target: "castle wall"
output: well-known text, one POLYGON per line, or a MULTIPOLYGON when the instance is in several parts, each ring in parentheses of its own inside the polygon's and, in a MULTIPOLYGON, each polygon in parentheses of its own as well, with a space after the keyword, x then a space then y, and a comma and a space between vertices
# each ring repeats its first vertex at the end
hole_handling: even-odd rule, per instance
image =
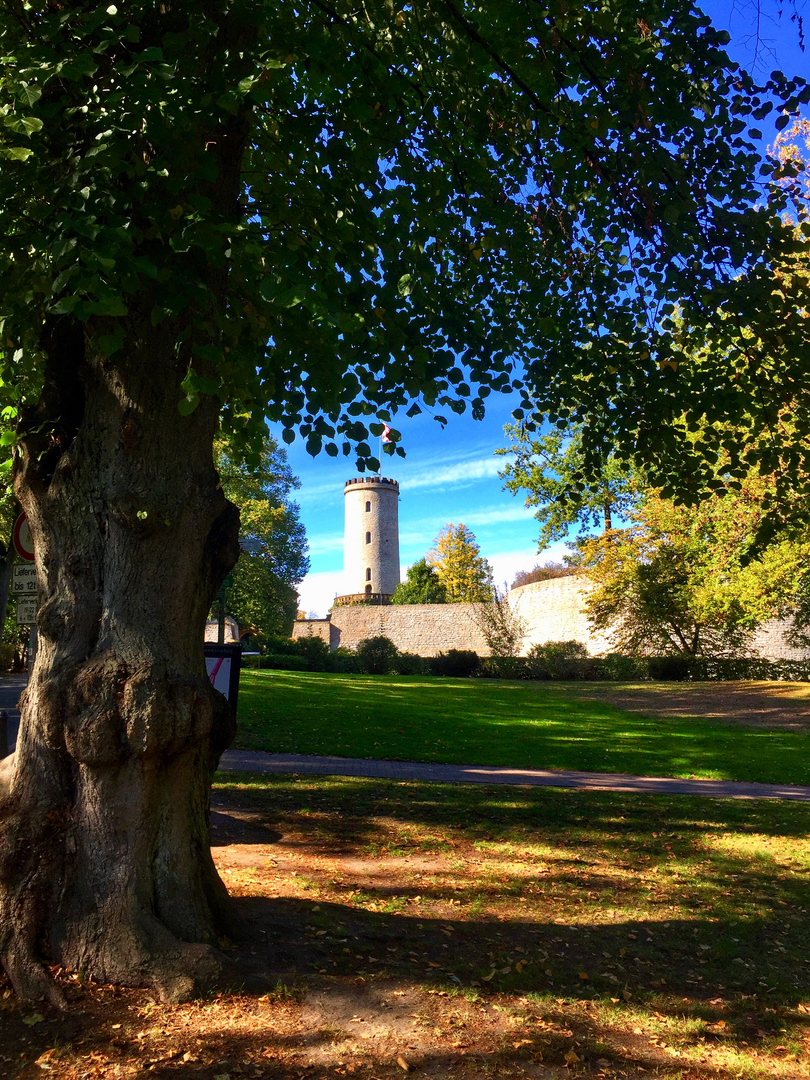
POLYGON ((391 595, 400 581, 398 525, 398 510, 399 488, 397 481, 379 477, 364 477, 346 482, 344 490, 345 524, 344 537, 344 580, 343 589, 345 594, 360 594, 367 593, 391 595))
POLYGON ((474 617, 474 604, 434 604, 430 605, 360 605, 333 608, 330 620, 301 620, 294 623, 293 636, 298 639, 311 632, 330 642, 330 646, 333 650, 341 646, 353 649, 364 639, 382 634, 390 638, 400 651, 415 653, 422 656, 433 656, 451 649, 473 650, 480 655, 489 655, 489 650, 474 617))
POLYGON ((609 635, 591 631, 584 610, 584 601, 592 586, 585 578, 573 575, 533 583, 511 590, 508 594, 509 605, 526 623, 527 631, 522 650, 523 655, 535 644, 543 644, 549 641, 578 641, 585 645, 592 656, 611 651, 609 635))
MULTIPOLYGON (((475 618, 475 604, 435 604, 431 605, 360 605, 334 608, 330 619, 296 621, 292 635, 297 638, 312 632, 327 642, 333 650, 341 646, 353 648, 366 638, 382 634, 390 638, 399 650, 429 656, 453 649, 470 649, 483 656, 490 653, 475 618)), ((581 576, 569 576, 531 584, 512 590, 508 595, 509 603, 528 625, 522 651, 524 655, 533 645, 553 641, 575 640, 584 644, 592 656, 613 651, 609 634, 591 632, 583 609, 585 597, 592 586, 581 576)), ((785 635, 789 625, 786 620, 774 620, 764 624, 754 636, 749 651, 754 655, 769 659, 810 659, 810 649, 794 649, 787 644, 785 635)))

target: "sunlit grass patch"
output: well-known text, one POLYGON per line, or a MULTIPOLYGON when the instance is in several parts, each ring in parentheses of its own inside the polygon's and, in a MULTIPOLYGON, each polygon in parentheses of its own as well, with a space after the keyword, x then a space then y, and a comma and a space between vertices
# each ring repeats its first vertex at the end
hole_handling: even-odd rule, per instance
MULTIPOLYGON (((810 733, 731 725, 685 716, 663 719, 625 711, 600 698, 600 684, 570 684, 338 675, 323 673, 245 671, 240 686, 238 745, 247 749, 341 756, 552 769, 570 769, 668 776, 810 784, 810 733)), ((666 701, 667 686, 654 687, 657 702, 666 701)), ((670 684, 669 693, 684 693, 670 684)))

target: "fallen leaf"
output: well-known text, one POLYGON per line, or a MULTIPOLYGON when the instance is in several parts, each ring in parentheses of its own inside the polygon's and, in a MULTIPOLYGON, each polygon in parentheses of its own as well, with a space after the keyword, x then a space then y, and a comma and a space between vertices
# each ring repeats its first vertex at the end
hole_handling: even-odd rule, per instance
POLYGON ((588 981, 589 979, 589 975, 585 972, 584 971, 579 973, 579 979, 582 981, 588 981))
POLYGON ((45 1017, 39 1013, 34 1013, 23 1017, 23 1023, 29 1026, 32 1026, 43 1021, 45 1017))
POLYGON ((623 997, 625 1001, 627 1001, 631 1000, 632 996, 632 992, 628 991, 630 990, 625 989, 623 992, 623 997))
POLYGON ((486 976, 482 976, 482 981, 487 982, 491 980, 495 976, 496 970, 494 967, 491 972, 486 976))
POLYGON ((396 1063, 403 1071, 408 1072, 412 1067, 408 1062, 403 1056, 397 1056, 396 1063))
POLYGON ((612 1064, 607 1058, 599 1058, 596 1063, 598 1066, 603 1068, 608 1067, 612 1064))
POLYGON ((568 1051, 565 1055, 564 1060, 567 1067, 570 1067, 580 1062, 580 1059, 573 1049, 568 1051))

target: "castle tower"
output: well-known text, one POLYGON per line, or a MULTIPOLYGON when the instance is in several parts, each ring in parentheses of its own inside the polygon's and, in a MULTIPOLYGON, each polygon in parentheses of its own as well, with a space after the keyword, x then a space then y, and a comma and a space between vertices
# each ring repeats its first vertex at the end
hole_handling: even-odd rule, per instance
POLYGON ((397 481, 377 476, 349 479, 344 488, 345 520, 344 543, 344 585, 347 595, 337 599, 345 601, 366 598, 386 602, 400 581, 398 522, 399 485, 397 481))

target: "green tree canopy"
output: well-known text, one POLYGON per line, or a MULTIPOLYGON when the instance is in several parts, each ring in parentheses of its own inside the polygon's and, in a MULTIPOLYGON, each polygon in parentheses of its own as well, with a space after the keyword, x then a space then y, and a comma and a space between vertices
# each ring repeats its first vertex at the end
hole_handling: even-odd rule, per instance
POLYGON ((787 539, 771 544, 755 557, 751 557, 758 525, 774 483, 760 478, 748 478, 736 494, 708 496, 695 508, 676 504, 650 489, 631 513, 631 527, 586 540, 580 547, 583 567, 597 588, 587 596, 586 607, 592 624, 599 629, 612 629, 615 646, 626 653, 681 653, 705 655, 733 654, 744 650, 751 634, 762 622, 791 608, 810 556, 810 545, 787 539))
POLYGON ((448 523, 439 533, 426 557, 426 562, 435 572, 445 591, 447 603, 470 602, 483 602, 492 600, 494 593, 491 567, 483 556, 472 532, 463 524, 448 523))
POLYGON ((583 430, 580 424, 568 430, 555 429, 545 435, 531 432, 520 424, 505 427, 511 445, 495 452, 511 459, 499 476, 506 481, 505 488, 515 494, 526 492, 525 506, 537 507, 535 515, 541 526, 538 542, 538 552, 542 552, 552 542, 566 538, 572 526, 584 529, 600 526, 607 530, 613 528, 615 517, 624 517, 637 499, 637 487, 629 467, 608 450, 603 460, 599 477, 586 480, 583 450, 583 430))
POLYGON ((447 599, 446 589, 435 569, 427 563, 426 559, 422 558, 409 567, 406 576, 406 580, 397 586, 391 598, 391 604, 408 604, 445 603, 447 599))
MULTIPOLYGON (((356 453, 360 468, 376 463, 367 438, 398 410, 483 410, 487 394, 523 387, 528 407, 565 426, 582 421, 584 470, 596 474, 604 447, 653 464, 672 488, 700 492, 712 438, 682 451, 679 424, 736 422, 746 445, 760 446, 766 472, 809 477, 807 365, 806 279, 789 271, 805 258, 801 238, 781 214, 796 194, 761 163, 754 126, 773 106, 722 51, 726 38, 687 0, 584 0, 572 3, 433 0, 400 10, 388 0, 343 0, 86 3, 2 4, 0 21, 0 445, 13 448, 13 482, 32 529, 40 591, 39 652, 24 702, 15 768, 0 771, 0 963, 25 999, 59 998, 47 967, 81 970, 105 981, 154 986, 166 1001, 192 996, 227 968, 215 944, 231 925, 230 904, 210 856, 206 808, 211 777, 236 728, 234 717, 207 677, 201 649, 205 617, 220 583, 238 558, 239 514, 219 485, 211 451, 218 429, 257 463, 268 419, 315 451, 356 453), (796 416, 778 442, 764 438, 789 410, 796 416)), ((772 90, 790 113, 810 99, 806 84, 776 74, 772 90)), ((745 465, 739 446, 730 447, 729 472, 745 465)))
POLYGON ((265 436, 258 466, 238 461, 224 439, 218 440, 215 449, 215 461, 224 493, 240 510, 240 534, 250 551, 243 550, 233 571, 233 584, 228 590, 227 607, 242 629, 253 626, 261 636, 289 635, 297 611, 298 597, 295 587, 309 570, 307 543, 297 504, 290 499, 291 492, 301 485, 291 472, 285 451, 271 436, 265 436))

